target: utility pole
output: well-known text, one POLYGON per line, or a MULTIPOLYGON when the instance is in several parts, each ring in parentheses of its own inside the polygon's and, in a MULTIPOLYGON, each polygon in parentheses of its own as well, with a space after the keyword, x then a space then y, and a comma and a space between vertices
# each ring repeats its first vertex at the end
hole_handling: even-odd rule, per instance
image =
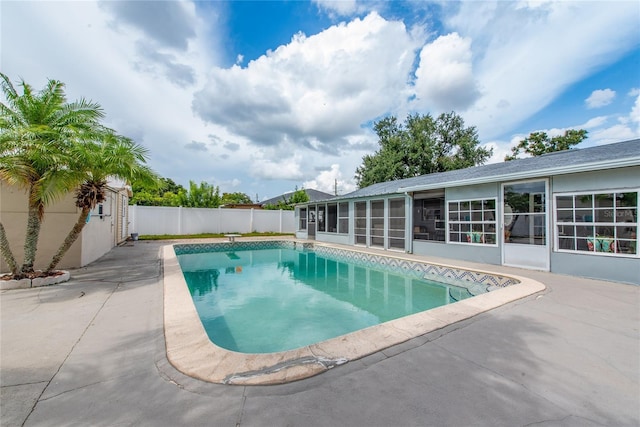
POLYGON ((338 188, 337 179, 335 179, 334 182, 334 195, 337 196, 338 196, 338 188))

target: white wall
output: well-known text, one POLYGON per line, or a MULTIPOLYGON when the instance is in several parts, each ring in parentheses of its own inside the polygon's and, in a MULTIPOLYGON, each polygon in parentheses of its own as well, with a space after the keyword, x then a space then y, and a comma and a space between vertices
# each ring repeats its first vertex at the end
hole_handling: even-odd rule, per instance
POLYGON ((90 217, 89 223, 85 225, 81 236, 82 242, 82 249, 80 266, 83 266, 92 262, 108 252, 113 248, 114 244, 112 235, 114 231, 114 217, 110 216, 103 216, 102 218, 97 215, 90 217))
POLYGON ((294 215, 294 211, 281 211, 250 209, 198 208, 130 206, 129 211, 130 224, 129 229, 131 233, 137 233, 141 235, 160 235, 165 234, 178 235, 212 233, 249 233, 253 231, 262 232, 271 232, 294 233, 296 228, 294 215))

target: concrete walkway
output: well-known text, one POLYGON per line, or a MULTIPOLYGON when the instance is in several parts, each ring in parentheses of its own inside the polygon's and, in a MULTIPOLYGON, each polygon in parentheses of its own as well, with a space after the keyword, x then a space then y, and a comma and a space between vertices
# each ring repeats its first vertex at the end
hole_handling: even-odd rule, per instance
POLYGON ((1 385, 0 426, 131 426, 494 426, 640 426, 640 287, 485 265, 481 268, 532 276, 548 286, 547 292, 516 302, 357 361, 353 361, 318 376, 290 384, 274 386, 228 386, 205 383, 185 376, 168 364, 164 350, 162 302, 162 266, 158 256, 159 248, 168 242, 137 242, 116 248, 91 266, 73 271, 70 283, 43 288, 7 291, 0 293, 0 381, 1 385))

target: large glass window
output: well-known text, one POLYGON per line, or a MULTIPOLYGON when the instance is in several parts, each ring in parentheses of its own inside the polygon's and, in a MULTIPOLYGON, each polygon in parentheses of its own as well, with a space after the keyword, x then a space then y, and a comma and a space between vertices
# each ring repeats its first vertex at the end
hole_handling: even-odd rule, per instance
POLYGON ((349 206, 348 202, 338 203, 338 233, 348 234, 349 230, 349 206))
POLYGON ((485 244, 496 245, 496 199, 479 199, 473 200, 453 201, 448 203, 449 233, 449 242, 477 244, 485 244))
POLYGON ((602 193, 583 193, 561 194, 555 195, 555 210, 557 234, 556 247, 557 251, 566 251, 589 252, 596 254, 621 255, 638 255, 638 195, 638 191, 627 192, 617 191, 602 193))
POLYGON ((299 230, 306 230, 307 228, 307 208, 300 208, 299 213, 299 230))
POLYGON ((356 244, 362 244, 366 245, 366 214, 367 216, 366 202, 357 202, 354 204, 355 210, 355 224, 354 235, 356 244))
POLYGON ((413 206, 413 240, 420 240, 439 241, 444 242, 446 238, 445 217, 445 200, 444 191, 429 193, 424 199, 425 195, 417 194, 413 206))
POLYGON ((384 200, 374 200, 370 202, 371 209, 370 210, 371 214, 370 223, 370 246, 379 246, 384 247, 384 200))
POLYGON ((337 231, 337 204, 328 204, 327 207, 327 232, 336 233, 337 231))
POLYGON ((397 249, 405 249, 405 198, 401 198, 397 199, 389 199, 389 216, 388 214, 389 228, 388 234, 389 238, 389 247, 397 249))

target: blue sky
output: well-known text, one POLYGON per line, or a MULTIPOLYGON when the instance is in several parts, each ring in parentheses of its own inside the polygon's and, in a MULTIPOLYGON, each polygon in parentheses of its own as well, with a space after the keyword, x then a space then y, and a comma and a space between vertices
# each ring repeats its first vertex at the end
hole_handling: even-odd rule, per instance
POLYGON ((85 97, 101 103, 107 115, 106 124, 150 149, 150 165, 161 175, 186 186, 190 180, 218 185, 223 193, 239 191, 263 200, 302 186, 332 192, 337 179, 340 194, 355 190, 354 173, 363 155, 375 152, 378 143, 370 124, 390 114, 402 120, 410 113, 438 115, 453 110, 464 118, 466 126, 476 126, 482 144, 495 150, 491 162, 501 161, 513 145, 534 130, 555 135, 573 127, 590 131, 586 146, 640 138, 640 7, 637 1, 582 2, 528 1, 283 1, 200 2, 180 1, 87 1, 4 1, 0 3, 0 70, 16 82, 21 78, 40 89, 49 77, 66 83, 69 100, 85 97))

